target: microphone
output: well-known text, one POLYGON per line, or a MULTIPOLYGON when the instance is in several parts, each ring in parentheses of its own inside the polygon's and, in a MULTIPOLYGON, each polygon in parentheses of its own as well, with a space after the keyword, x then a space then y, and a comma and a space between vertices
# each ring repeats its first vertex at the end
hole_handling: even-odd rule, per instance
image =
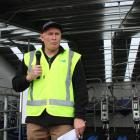
POLYGON ((36 51, 36 65, 40 65, 41 52, 40 51, 36 51))
MULTIPOLYGON (((36 51, 36 65, 40 65, 41 52, 40 51, 36 51)), ((39 77, 41 76, 37 77, 37 79, 41 78, 39 77)))

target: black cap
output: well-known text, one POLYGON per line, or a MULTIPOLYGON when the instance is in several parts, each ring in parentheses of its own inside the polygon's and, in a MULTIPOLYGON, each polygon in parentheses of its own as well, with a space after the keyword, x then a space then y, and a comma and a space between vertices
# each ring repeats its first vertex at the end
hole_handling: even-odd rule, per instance
POLYGON ((42 28, 42 32, 41 30, 42 33, 48 30, 49 28, 54 27, 58 29, 60 29, 61 32, 63 32, 62 27, 61 25, 55 22, 51 21, 50 21, 46 23, 45 23, 42 28))

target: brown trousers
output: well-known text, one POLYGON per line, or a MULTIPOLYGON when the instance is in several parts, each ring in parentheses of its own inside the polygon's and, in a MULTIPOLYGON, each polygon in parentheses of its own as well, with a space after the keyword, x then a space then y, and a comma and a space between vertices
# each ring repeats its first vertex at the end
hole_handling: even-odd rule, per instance
POLYGON ((50 140, 49 138, 51 137, 51 140, 58 140, 57 139, 58 137, 73 129, 74 128, 70 125, 60 125, 47 128, 40 126, 36 124, 28 123, 27 126, 27 139, 30 140, 50 140))

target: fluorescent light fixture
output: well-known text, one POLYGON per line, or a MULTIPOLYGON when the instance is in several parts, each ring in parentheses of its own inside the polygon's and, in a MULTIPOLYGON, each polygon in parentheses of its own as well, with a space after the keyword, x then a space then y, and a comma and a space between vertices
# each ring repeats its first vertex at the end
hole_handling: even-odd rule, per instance
POLYGON ((29 43, 25 41, 13 40, 15 43, 27 44, 29 43))
POLYGON ((27 33, 31 32, 31 31, 24 29, 19 29, 12 31, 11 34, 16 34, 27 33))
POLYGON ((6 27, 6 24, 2 22, 0 22, 0 28, 6 27))
POLYGON ((111 45, 111 40, 104 40, 104 54, 105 68, 105 76, 106 82, 112 82, 112 60, 111 45))
POLYGON ((0 42, 8 41, 6 40, 8 39, 1 38, 0 37, 0 42))
POLYGON ((20 61, 21 60, 23 59, 23 55, 21 51, 16 47, 12 47, 10 48, 14 53, 15 54, 16 54, 20 61))
POLYGON ((9 40, 5 40, 4 43, 9 43, 10 41, 9 40))
MULTIPOLYGON (((125 6, 132 5, 134 1, 135 0, 131 0, 127 1, 124 1, 120 2, 120 6, 125 6)), ((105 5, 105 7, 110 7, 119 6, 119 2, 106 2, 105 5)))
POLYGON ((37 35, 38 37, 39 33, 35 32, 28 32, 30 33, 25 33, 21 36, 33 36, 37 35))
POLYGON ((140 38, 132 38, 131 41, 130 49, 129 52, 128 61, 126 69, 124 81, 131 81, 132 74, 133 72, 134 66, 136 59, 137 54, 139 46, 140 38))
POLYGON ((4 45, 0 44, 0 48, 7 47, 4 45))
POLYGON ((6 26, 8 27, 1 27, 0 30, 1 31, 14 30, 19 28, 11 25, 6 26))

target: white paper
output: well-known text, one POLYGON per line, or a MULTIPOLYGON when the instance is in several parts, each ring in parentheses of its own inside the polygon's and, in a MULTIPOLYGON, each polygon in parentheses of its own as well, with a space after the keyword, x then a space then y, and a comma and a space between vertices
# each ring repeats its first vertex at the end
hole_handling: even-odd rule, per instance
POLYGON ((78 140, 75 130, 75 129, 72 130, 59 137, 57 140, 78 140))

